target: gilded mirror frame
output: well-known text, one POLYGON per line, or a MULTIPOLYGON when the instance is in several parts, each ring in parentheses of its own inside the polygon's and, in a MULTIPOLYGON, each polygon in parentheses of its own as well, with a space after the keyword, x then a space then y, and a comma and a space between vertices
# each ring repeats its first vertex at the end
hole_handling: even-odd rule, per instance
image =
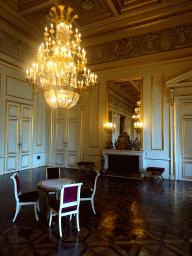
MULTIPOLYGON (((138 82, 140 85, 139 90, 140 88, 140 92, 141 108, 141 121, 143 124, 143 78, 142 76, 139 76, 135 77, 128 77, 120 79, 118 79, 108 80, 106 83, 106 95, 105 99, 106 99, 105 105, 106 109, 105 116, 106 123, 109 122, 109 103, 108 105, 109 99, 109 91, 113 89, 111 88, 114 88, 114 84, 122 84, 126 85, 126 83, 133 83, 133 81, 138 81, 138 82)), ((143 149, 143 129, 144 128, 140 129, 140 151, 144 150, 143 149)), ((138 88, 135 89, 138 90, 138 88)), ((134 84, 133 85, 134 87, 134 84)), ((136 108, 136 105, 135 106, 136 108)))

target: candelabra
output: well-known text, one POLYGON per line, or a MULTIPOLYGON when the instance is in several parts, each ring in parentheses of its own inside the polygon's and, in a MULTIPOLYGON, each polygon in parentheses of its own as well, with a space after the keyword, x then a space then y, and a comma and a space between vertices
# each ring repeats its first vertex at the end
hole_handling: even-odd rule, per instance
POLYGON ((116 128, 116 125, 112 123, 108 123, 110 122, 106 123, 105 122, 104 127, 105 131, 107 135, 107 142, 106 149, 111 149, 113 147, 112 138, 112 133, 114 133, 116 128))
POLYGON ((134 129, 136 129, 137 133, 140 133, 140 129, 141 129, 143 125, 141 121, 141 107, 140 109, 141 105, 141 101, 139 101, 138 100, 137 105, 139 107, 135 108, 135 115, 132 116, 132 118, 135 122, 134 123, 134 129))
POLYGON ((140 133, 143 126, 142 122, 141 121, 141 101, 138 101, 137 104, 137 108, 135 108, 135 115, 132 116, 132 118, 134 121, 134 129, 136 130, 137 134, 137 139, 136 137, 137 143, 137 148, 140 149, 140 133))

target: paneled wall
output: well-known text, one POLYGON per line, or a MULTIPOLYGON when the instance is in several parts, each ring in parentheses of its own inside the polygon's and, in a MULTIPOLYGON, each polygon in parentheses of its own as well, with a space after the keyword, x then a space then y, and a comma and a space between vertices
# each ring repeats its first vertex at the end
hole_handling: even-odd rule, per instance
MULTIPOLYGON (((165 83, 168 80, 186 72, 192 68, 191 61, 186 59, 182 60, 169 61, 162 63, 157 63, 145 65, 137 65, 133 67, 109 71, 103 71, 98 74, 100 83, 99 106, 100 112, 99 125, 100 129, 99 144, 100 149, 105 147, 105 133, 103 128, 106 118, 107 103, 105 99, 106 95, 106 86, 108 81, 112 79, 120 79, 133 76, 134 77, 139 76, 143 76, 143 93, 142 97, 143 117, 143 149, 146 153, 145 169, 149 166, 165 167, 164 178, 176 178, 176 175, 171 173, 170 165, 171 167, 170 144, 170 92, 165 83)), ((85 145, 86 152, 89 152, 89 160, 92 159, 96 162, 96 166, 101 166, 101 155, 96 155, 92 148, 85 145)), ((86 117, 84 117, 87 121, 86 117)))
POLYGON ((0 128, 1 132, 0 141, 0 173, 1 175, 7 172, 45 165, 46 163, 46 139, 48 130, 45 129, 46 112, 46 108, 44 100, 41 96, 34 95, 29 86, 25 80, 25 74, 20 66, 12 65, 8 64, 6 56, 2 54, 0 64, 0 103, 1 112, 0 110, 0 128), (14 113, 7 111, 8 105, 10 102, 14 107, 14 103, 21 110, 14 118, 14 113), (10 126, 9 118, 13 119, 18 118, 18 126, 10 126), (9 151, 7 145, 11 143, 15 144, 15 148, 14 152, 9 151), (18 152, 20 152, 19 157, 14 159, 13 155, 18 152), (17 137, 11 138, 12 134, 16 134, 17 137), (8 158, 14 160, 13 162, 7 161, 8 158), (21 143, 23 139, 24 142, 30 142, 27 144, 21 143), (16 140, 18 135, 20 137, 20 141, 16 140), (10 117, 7 116, 9 112, 10 117))

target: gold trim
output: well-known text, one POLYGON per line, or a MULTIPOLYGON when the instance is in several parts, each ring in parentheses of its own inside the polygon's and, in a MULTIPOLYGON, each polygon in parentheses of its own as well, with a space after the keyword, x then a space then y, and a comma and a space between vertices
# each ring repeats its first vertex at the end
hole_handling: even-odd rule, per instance
MULTIPOLYGON (((12 63, 4 59, 0 58, 0 61, 4 62, 10 65, 11 66, 17 67, 18 69, 22 69, 24 73, 24 69, 20 66, 12 63)), ((17 59, 16 59, 13 57, 7 54, 3 54, 11 58, 16 60, 17 61, 21 61, 17 59)), ((1 65, 8 67, 9 66, 5 66, 7 65, 1 63, 1 65)))
POLYGON ((97 145, 96 146, 92 146, 91 144, 92 124, 92 120, 94 119, 93 116, 93 111, 92 111, 94 106, 93 105, 93 99, 92 99, 93 97, 91 92, 90 97, 90 101, 89 116, 89 147, 92 148, 98 148, 99 146, 99 94, 100 85, 98 82, 97 93, 97 100, 98 102, 96 103, 97 105, 97 114, 98 112, 97 119, 97 143, 96 141, 97 145))
MULTIPOLYGON (((188 54, 184 54, 176 56, 172 56, 168 57, 166 54, 167 57, 160 57, 154 58, 152 59, 146 56, 142 56, 146 58, 147 59, 143 61, 133 62, 129 62, 126 64, 122 64, 110 66, 103 68, 92 68, 92 71, 96 73, 97 72, 106 71, 116 69, 118 69, 137 66, 142 65, 152 64, 153 63, 167 61, 172 60, 185 58, 192 57, 192 53, 186 53, 188 54)), ((99 63, 101 64, 94 64, 94 66, 99 65, 104 65, 104 63, 99 63)), ((119 61, 118 59, 117 61, 109 62, 107 63, 113 63, 119 61)), ((131 58, 128 60, 132 59, 132 60, 139 57, 134 57, 136 58, 131 58)), ((160 54, 164 54, 166 52, 164 52, 160 54)), ((182 50, 184 49, 179 49, 182 50)), ((106 67, 106 62, 105 65, 106 67)), ((122 61, 121 59, 120 61, 122 61)))
MULTIPOLYGON (((164 150, 164 75, 162 74, 153 74, 155 75, 151 75, 151 150, 156 150, 160 151, 164 150), (157 76, 161 77, 161 93, 162 99, 161 103, 162 111, 161 115, 162 119, 161 130, 162 141, 161 144, 162 142, 162 147, 159 149, 153 148, 153 129, 155 129, 155 127, 153 127, 153 102, 154 104, 153 99, 153 89, 154 91, 153 84, 153 78, 155 77, 159 77, 157 76)), ((159 88, 159 85, 158 86, 159 88)))
POLYGON ((19 97, 12 95, 8 94, 7 92, 8 82, 8 78, 12 78, 11 79, 19 81, 28 85, 29 84, 25 81, 11 76, 6 75, 6 95, 9 96, 19 99, 27 100, 33 102, 34 102, 34 94, 32 91, 32 100, 30 99, 19 97))

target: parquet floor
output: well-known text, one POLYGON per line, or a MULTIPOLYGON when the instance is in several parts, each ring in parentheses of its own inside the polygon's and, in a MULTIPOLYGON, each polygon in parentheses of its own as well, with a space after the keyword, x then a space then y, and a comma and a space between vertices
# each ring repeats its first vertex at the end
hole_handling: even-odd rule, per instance
MULTIPOLYGON (((15 222, 11 223, 15 212, 15 200, 13 192, 13 182, 10 178, 11 174, 0 176, 0 200, 1 204, 0 213, 0 255, 7 256, 18 255, 33 256, 44 255, 97 256, 101 255, 112 256, 145 256, 149 255, 164 256, 177 256, 182 255, 189 256, 191 251, 192 233, 192 182, 181 182, 165 180, 161 183, 158 179, 148 179, 139 180, 135 179, 117 178, 103 175, 98 178, 98 184, 95 199, 95 207, 97 214, 93 214, 90 202, 81 202, 80 211, 80 225, 81 231, 77 233, 75 218, 70 222, 68 218, 63 217, 62 221, 63 237, 59 237, 57 216, 53 217, 53 223, 50 229, 48 226, 48 222, 45 216, 46 209, 42 193, 40 191, 40 205, 41 211, 39 215, 39 223, 35 219, 34 210, 32 206, 22 206, 21 210, 15 222)), ((39 168, 31 170, 26 170, 19 173, 23 192, 37 189, 37 183, 45 178, 45 168, 39 168)), ((89 175, 85 172, 69 169, 67 170, 61 169, 61 177, 73 178, 77 182, 83 182, 84 186, 89 186, 89 175)))

